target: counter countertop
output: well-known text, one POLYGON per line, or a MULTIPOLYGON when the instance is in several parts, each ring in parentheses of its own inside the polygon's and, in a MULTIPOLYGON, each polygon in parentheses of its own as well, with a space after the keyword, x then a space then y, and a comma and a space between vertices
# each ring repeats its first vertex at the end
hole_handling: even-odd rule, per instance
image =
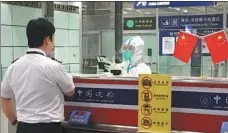
MULTIPOLYGON (((172 76, 172 82, 177 82, 194 83, 210 83, 219 84, 228 84, 228 78, 221 78, 205 77, 195 77, 179 76, 172 76)), ((102 80, 116 80, 137 81, 138 79, 137 77, 125 76, 117 76, 102 74, 76 74, 74 73, 72 74, 73 78, 83 79, 102 80)))

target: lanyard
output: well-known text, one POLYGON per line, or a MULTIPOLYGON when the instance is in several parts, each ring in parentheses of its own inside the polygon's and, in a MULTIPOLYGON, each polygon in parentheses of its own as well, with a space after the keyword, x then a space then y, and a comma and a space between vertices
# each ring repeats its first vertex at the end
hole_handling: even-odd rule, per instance
MULTIPOLYGON (((35 51, 27 51, 26 54, 39 54, 45 56, 43 53, 35 51)), ((58 62, 58 63, 62 63, 62 61, 60 61, 52 57, 49 58, 51 59, 58 62)), ((18 58, 12 62, 11 63, 11 64, 18 60, 20 58, 18 58)))
MULTIPOLYGON (((129 73, 130 70, 136 67, 136 65, 134 66, 130 66, 131 63, 130 63, 127 69, 127 73, 129 73)), ((133 37, 132 36, 129 40, 128 44, 130 45, 131 41, 135 38, 133 37)))
POLYGON ((136 65, 132 66, 130 66, 131 64, 131 62, 130 62, 127 68, 127 72, 128 74, 130 70, 136 67, 136 65))
POLYGON ((126 41, 128 43, 125 43, 130 45, 131 41, 135 38, 133 37, 132 37, 126 41))
POLYGON ((43 53, 35 51, 29 51, 25 53, 28 54, 39 54, 45 56, 43 53))
MULTIPOLYGON (((29 51, 25 53, 28 54, 39 54, 45 56, 44 54, 36 51, 29 51)), ((62 63, 62 61, 60 61, 52 57, 48 57, 51 59, 60 63, 62 63)))
MULTIPOLYGON (((127 73, 129 73, 129 71, 137 66, 138 65, 130 66, 130 63, 127 67, 127 73)), ((121 68, 124 69, 123 65, 121 68)))
POLYGON ((136 67, 137 66, 128 66, 127 71, 128 74, 130 70, 136 67))

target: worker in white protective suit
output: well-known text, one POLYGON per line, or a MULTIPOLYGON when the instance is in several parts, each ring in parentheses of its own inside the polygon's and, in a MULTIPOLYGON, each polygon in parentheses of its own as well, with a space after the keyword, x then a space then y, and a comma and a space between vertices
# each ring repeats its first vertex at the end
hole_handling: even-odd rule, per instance
POLYGON ((123 60, 123 62, 119 64, 114 65, 118 67, 115 68, 118 68, 122 70, 122 75, 127 75, 135 77, 138 77, 139 74, 151 74, 151 70, 149 66, 146 65, 143 61, 143 60, 144 42, 140 36, 130 37, 122 46, 121 49, 123 60))

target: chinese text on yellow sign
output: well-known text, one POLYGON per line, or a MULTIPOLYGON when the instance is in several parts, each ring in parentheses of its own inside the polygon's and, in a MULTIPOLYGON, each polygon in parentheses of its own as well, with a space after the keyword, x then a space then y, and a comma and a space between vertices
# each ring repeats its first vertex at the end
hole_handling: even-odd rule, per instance
POLYGON ((170 133, 171 131, 171 80, 171 76, 168 75, 150 74, 139 75, 138 87, 139 85, 138 94, 138 131, 141 132, 155 132, 170 133))

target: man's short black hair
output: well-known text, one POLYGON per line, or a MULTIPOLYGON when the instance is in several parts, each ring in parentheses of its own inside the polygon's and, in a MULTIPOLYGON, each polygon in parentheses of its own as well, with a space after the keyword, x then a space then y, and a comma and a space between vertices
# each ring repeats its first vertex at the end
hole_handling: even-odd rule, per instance
POLYGON ((34 19, 30 20, 28 24, 27 25, 26 29, 26 33, 28 41, 28 44, 29 48, 38 48, 42 46, 45 38, 47 37, 51 37, 50 38, 52 42, 52 37, 55 32, 55 28, 53 24, 46 19, 44 18, 37 18, 39 19, 34 19))

